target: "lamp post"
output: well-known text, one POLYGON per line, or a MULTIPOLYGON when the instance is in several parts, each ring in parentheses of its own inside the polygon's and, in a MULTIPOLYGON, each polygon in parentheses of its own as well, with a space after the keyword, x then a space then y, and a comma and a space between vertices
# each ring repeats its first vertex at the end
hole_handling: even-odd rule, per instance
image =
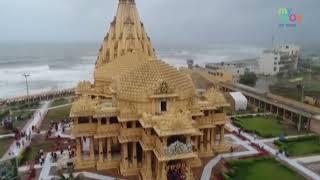
POLYGON ((28 77, 31 75, 28 73, 24 73, 23 76, 25 77, 26 87, 27 94, 27 98, 28 108, 29 106, 29 90, 28 81, 28 77))

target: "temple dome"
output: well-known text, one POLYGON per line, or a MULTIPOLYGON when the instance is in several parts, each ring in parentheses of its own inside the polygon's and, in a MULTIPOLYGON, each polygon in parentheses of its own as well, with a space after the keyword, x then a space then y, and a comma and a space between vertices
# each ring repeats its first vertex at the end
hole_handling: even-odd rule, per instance
POLYGON ((191 78, 189 76, 173 67, 160 60, 153 58, 142 53, 136 52, 138 53, 128 53, 125 55, 120 57, 115 61, 106 64, 97 69, 95 73, 95 82, 110 82, 105 85, 112 84, 118 98, 133 101, 148 101, 151 95, 168 94, 174 94, 183 99, 192 97, 194 95, 195 91, 191 78))

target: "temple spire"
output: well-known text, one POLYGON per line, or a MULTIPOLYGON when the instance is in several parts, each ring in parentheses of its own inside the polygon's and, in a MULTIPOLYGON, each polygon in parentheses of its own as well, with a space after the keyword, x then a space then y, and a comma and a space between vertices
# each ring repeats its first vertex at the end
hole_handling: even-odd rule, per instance
POLYGON ((97 68, 104 64, 108 63, 129 52, 142 52, 151 57, 155 57, 155 53, 151 43, 150 39, 145 31, 144 26, 140 19, 138 11, 136 5, 135 0, 119 0, 118 8, 116 15, 111 23, 109 31, 106 36, 100 49, 99 55, 98 55, 96 68, 97 68))

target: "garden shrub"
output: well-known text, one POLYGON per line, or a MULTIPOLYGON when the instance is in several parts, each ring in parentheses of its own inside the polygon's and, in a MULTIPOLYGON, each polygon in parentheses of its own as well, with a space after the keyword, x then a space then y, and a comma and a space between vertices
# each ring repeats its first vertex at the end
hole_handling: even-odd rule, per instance
POLYGON ((23 149, 17 157, 17 161, 18 165, 19 166, 25 163, 28 153, 31 151, 31 147, 26 147, 28 148, 23 149))

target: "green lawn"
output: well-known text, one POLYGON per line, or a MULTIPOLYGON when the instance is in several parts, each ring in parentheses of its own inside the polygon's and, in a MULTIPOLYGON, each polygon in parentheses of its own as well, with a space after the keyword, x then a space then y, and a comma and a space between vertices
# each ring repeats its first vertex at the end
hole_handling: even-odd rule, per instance
POLYGON ((68 105, 68 106, 61 107, 49 110, 47 114, 42 123, 41 128, 42 129, 48 129, 50 127, 50 123, 53 122, 57 122, 64 119, 69 117, 71 106, 72 105, 68 105))
POLYGON ((302 156, 316 154, 320 154, 320 137, 312 135, 313 136, 309 136, 294 138, 281 141, 279 140, 275 141, 275 145, 277 145, 278 146, 280 150, 286 151, 289 155, 290 156, 302 156))
POLYGON ((223 175, 225 179, 240 180, 295 180, 301 180, 306 179, 287 167, 283 165, 279 162, 273 159, 269 158, 250 158, 252 159, 230 161, 231 167, 231 168, 228 172, 223 175))
POLYGON ((284 134, 284 135, 291 134, 296 131, 294 129, 290 129, 281 124, 280 125, 280 120, 275 118, 276 117, 268 116, 257 116, 255 117, 237 117, 234 122, 237 126, 241 127, 250 132, 253 132, 260 136, 264 138, 276 137, 281 135, 284 134))
POLYGON ((8 149, 12 143, 14 139, 12 138, 4 138, 0 139, 0 160, 1 158, 8 149))
POLYGON ((60 99, 56 99, 51 103, 51 107, 59 106, 62 105, 70 103, 70 101, 68 99, 64 98, 58 98, 60 99))

